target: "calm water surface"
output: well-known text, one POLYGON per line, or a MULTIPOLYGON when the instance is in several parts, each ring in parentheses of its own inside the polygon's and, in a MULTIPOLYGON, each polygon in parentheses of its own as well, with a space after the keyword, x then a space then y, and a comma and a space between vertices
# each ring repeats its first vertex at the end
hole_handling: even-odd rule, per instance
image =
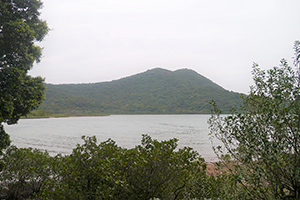
POLYGON ((118 145, 127 148, 132 148, 136 145, 139 145, 143 134, 149 134, 153 139, 166 140, 173 138, 179 138, 179 147, 189 146, 196 150, 208 161, 214 161, 216 157, 213 152, 211 142, 208 135, 209 131, 207 121, 210 115, 110 115, 112 116, 89 117, 50 118, 44 119, 22 119, 15 125, 6 125, 5 129, 10 135, 13 144, 19 147, 30 147, 37 148, 48 151, 51 155, 55 155, 59 153, 65 154, 69 154, 78 143, 82 144, 81 135, 91 136, 95 135, 100 143, 110 138, 116 141, 118 145))

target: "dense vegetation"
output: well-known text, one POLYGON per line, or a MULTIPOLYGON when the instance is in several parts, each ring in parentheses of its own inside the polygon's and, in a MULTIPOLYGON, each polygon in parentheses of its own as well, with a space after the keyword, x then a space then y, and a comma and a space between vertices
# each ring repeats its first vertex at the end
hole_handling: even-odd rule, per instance
POLYGON ((250 95, 245 98, 241 113, 235 113, 230 116, 224 118, 220 115, 220 111, 214 104, 213 109, 214 113, 209 122, 212 134, 222 141, 224 145, 215 148, 216 152, 220 155, 227 151, 236 163, 231 173, 242 189, 236 192, 235 196, 241 199, 300 199, 300 41, 296 41, 294 46, 295 54, 294 69, 288 65, 285 59, 281 60, 280 67, 275 67, 267 71, 261 70, 256 63, 253 67, 253 76, 254 84, 251 89, 250 95))
POLYGON ((238 108, 241 103, 240 94, 232 92, 226 90, 199 74, 191 70, 186 69, 178 70, 173 72, 165 69, 156 68, 143 73, 120 79, 115 81, 89 84, 69 84, 57 85, 47 84, 46 99, 40 107, 44 112, 60 113, 87 114, 85 113, 94 114, 98 113, 117 114, 134 114, 157 113, 161 114, 168 113, 210 113, 209 102, 213 98, 226 113, 233 107, 238 108))
POLYGON ((70 155, 59 155, 52 157, 47 153, 37 149, 27 148, 18 148, 14 146, 10 146, 2 158, 5 164, 5 166, 0 174, 0 199, 80 199, 84 200, 109 199, 129 199, 138 200, 143 199, 147 200, 162 199, 192 199, 196 200, 209 199, 234 199, 234 192, 238 190, 242 189, 238 183, 234 181, 233 176, 227 173, 221 173, 222 165, 217 163, 219 173, 210 175, 207 175, 206 170, 207 165, 202 157, 191 148, 185 147, 181 149, 177 149, 177 139, 173 139, 166 141, 158 141, 147 135, 143 135, 141 144, 131 149, 127 149, 117 146, 113 139, 98 143, 95 137, 83 137, 84 143, 76 147, 70 155))
POLYGON ((208 190, 194 193, 194 182, 201 180, 208 180, 209 178, 205 173, 205 165, 204 160, 192 149, 187 147, 177 150, 177 139, 159 142, 144 134, 141 144, 132 149, 127 149, 117 146, 114 141, 110 140, 97 144, 96 137, 83 137, 85 143, 74 148, 72 154, 65 156, 59 155, 52 157, 46 152, 42 152, 36 149, 19 149, 14 146, 9 147, 2 159, 6 164, 0 175, 0 199, 58 199, 152 199, 156 198, 165 199, 188 199, 191 197, 209 197, 216 194, 210 194, 208 190))
POLYGON ((39 10, 42 6, 41 2, 37 0, 29 0, 25 1, 21 0, 1 0, 0 3, 0 156, 1 154, 1 150, 8 146, 10 142, 9 136, 4 130, 3 123, 16 124, 20 117, 27 114, 34 109, 37 109, 44 97, 44 80, 40 77, 32 77, 27 74, 32 67, 34 62, 39 62, 41 55, 41 48, 35 44, 43 39, 48 32, 48 28, 45 21, 38 18, 40 14, 39 10))

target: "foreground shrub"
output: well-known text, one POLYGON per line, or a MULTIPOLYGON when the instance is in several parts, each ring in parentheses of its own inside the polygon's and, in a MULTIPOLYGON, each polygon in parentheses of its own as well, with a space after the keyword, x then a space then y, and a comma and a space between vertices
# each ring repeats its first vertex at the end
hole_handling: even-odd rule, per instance
POLYGON ((131 150, 128 153, 130 159, 127 161, 126 168, 124 171, 126 183, 128 184, 129 189, 129 193, 128 197, 135 199, 150 199, 154 198, 167 199, 181 199, 186 195, 184 192, 190 180, 202 171, 205 171, 205 168, 200 168, 205 164, 203 159, 199 157, 197 152, 193 151, 192 148, 185 147, 176 151, 178 139, 172 139, 168 141, 160 141, 154 140, 149 136, 143 134, 142 144, 131 150))
POLYGON ((230 116, 224 117, 220 115, 220 111, 213 102, 212 104, 214 113, 209 121, 211 133, 223 142, 223 146, 216 147, 216 153, 221 154, 228 152, 237 163, 231 170, 231 174, 239 187, 239 191, 235 193, 235 198, 246 199, 300 199, 300 65, 300 41, 296 41, 294 46, 295 52, 295 69, 289 66, 283 58, 280 66, 266 71, 259 69, 256 63, 253 67, 253 77, 255 85, 251 87, 251 92, 244 100, 242 109, 242 113, 235 113, 230 116))
POLYGON ((0 173, 0 197, 6 199, 20 199, 32 197, 42 192, 41 187, 46 183, 49 178, 51 174, 51 170, 49 165, 51 158, 47 152, 43 152, 37 149, 27 148, 18 148, 14 146, 10 146, 6 151, 3 156, 2 160, 5 164, 3 169, 0 173))
POLYGON ((45 190, 43 196, 53 199, 106 199, 111 197, 109 196, 118 196, 122 184, 122 180, 120 172, 120 169, 122 165, 122 157, 124 149, 116 145, 114 141, 108 140, 97 145, 97 141, 95 137, 83 137, 84 141, 83 145, 78 145, 73 151, 71 155, 65 156, 57 155, 52 165, 53 171, 56 172, 52 182, 45 186, 45 190))
POLYGON ((166 141, 160 141, 154 140, 149 136, 143 134, 142 144, 132 149, 119 148, 114 141, 110 140, 97 144, 96 137, 83 137, 84 141, 84 145, 78 145, 73 151, 71 155, 65 156, 56 155, 51 164, 54 174, 51 179, 43 188, 43 198, 52 199, 150 199, 154 198, 165 199, 183 199, 187 194, 185 189, 195 175, 200 173, 205 174, 205 165, 204 160, 198 156, 198 153, 187 147, 176 150, 178 139, 173 139, 166 141))

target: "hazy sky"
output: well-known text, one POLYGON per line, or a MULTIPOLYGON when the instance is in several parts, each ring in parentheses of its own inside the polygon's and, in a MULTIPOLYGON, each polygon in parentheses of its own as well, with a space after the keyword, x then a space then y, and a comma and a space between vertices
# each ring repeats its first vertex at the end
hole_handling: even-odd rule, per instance
POLYGON ((251 72, 253 62, 257 62, 263 70, 279 65, 280 59, 286 58, 292 66, 293 48, 294 41, 300 39, 300 0, 143 0, 43 0, 44 4, 41 18, 46 20, 51 30, 45 40, 40 45, 44 47, 42 61, 34 66, 30 73, 32 75, 45 77, 47 83, 81 83, 109 81, 143 72, 149 69, 159 67, 171 70, 186 68, 192 69, 208 78, 226 89, 238 92, 248 93, 252 80, 251 72))

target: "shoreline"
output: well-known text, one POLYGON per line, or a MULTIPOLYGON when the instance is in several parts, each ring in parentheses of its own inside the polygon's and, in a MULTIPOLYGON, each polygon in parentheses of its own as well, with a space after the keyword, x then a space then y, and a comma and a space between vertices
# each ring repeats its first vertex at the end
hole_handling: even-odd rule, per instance
POLYGON ((93 114, 89 115, 79 114, 80 115, 72 114, 52 114, 54 115, 38 116, 23 116, 19 119, 37 119, 54 118, 59 118, 76 117, 97 117, 106 116, 110 116, 110 114, 93 114))
POLYGON ((180 114, 174 113, 143 113, 139 114, 135 113, 128 113, 110 114, 72 114, 68 113, 66 114, 54 114, 38 115, 34 115, 28 114, 28 116, 21 116, 20 119, 36 119, 53 118, 59 118, 76 117, 99 117, 103 116, 120 115, 212 115, 210 114, 200 114, 178 113, 180 114))

